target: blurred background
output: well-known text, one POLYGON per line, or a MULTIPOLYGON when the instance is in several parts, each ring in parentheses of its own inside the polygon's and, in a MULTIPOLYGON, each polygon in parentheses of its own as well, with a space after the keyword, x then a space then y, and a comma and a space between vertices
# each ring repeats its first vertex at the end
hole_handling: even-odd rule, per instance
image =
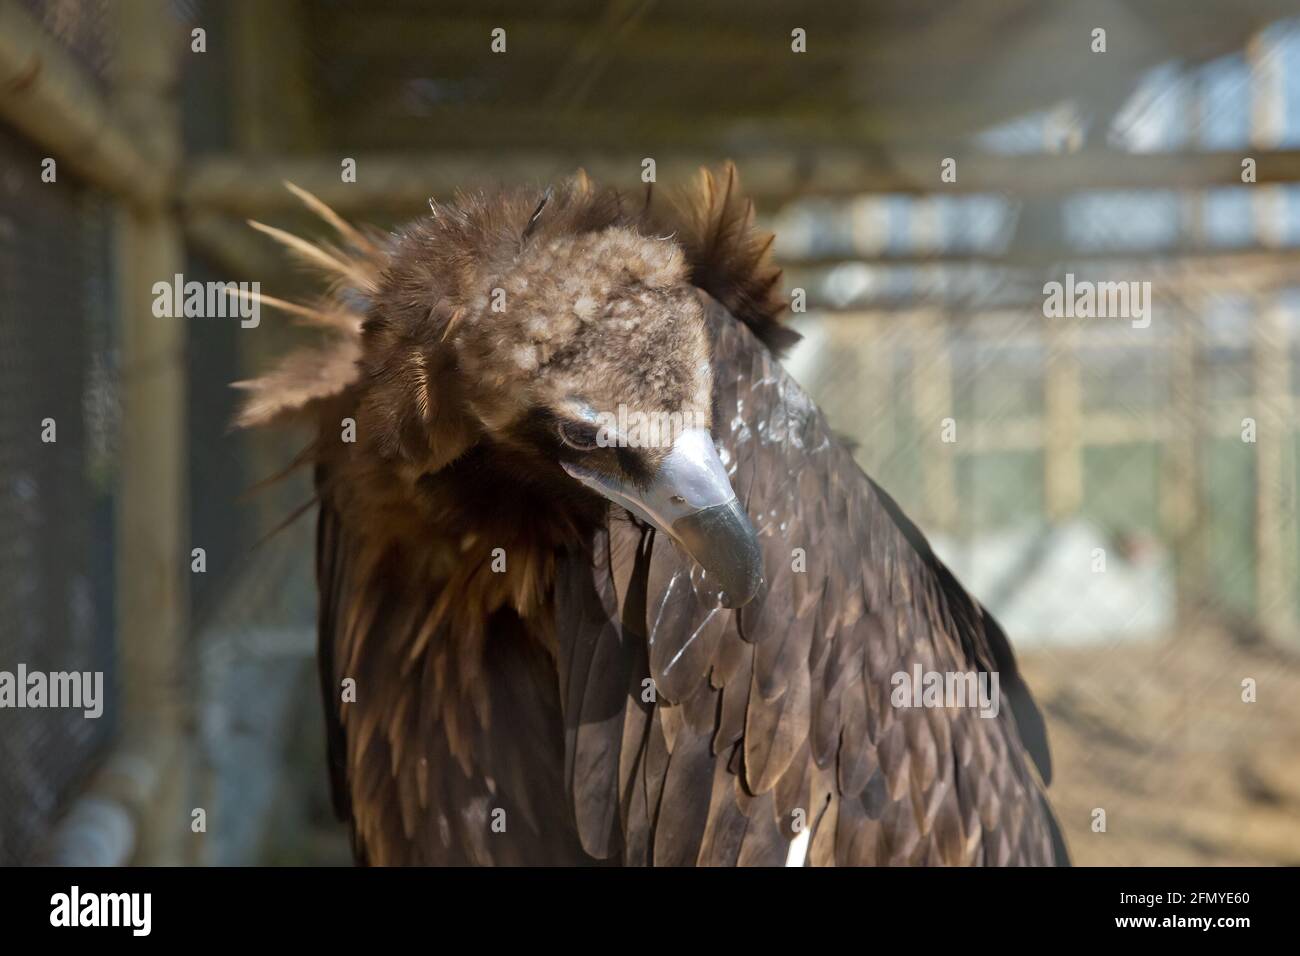
POLYGON ((865 0, 808 4, 767 0, 430 0, 0 0, 0 669, 103 670, 110 691, 103 719, 60 710, 0 710, 0 863, 348 863, 347 838, 328 810, 314 655, 313 518, 284 523, 312 494, 304 474, 252 495, 251 487, 286 464, 307 436, 232 434, 233 381, 252 376, 305 333, 266 309, 256 329, 229 318, 155 318, 151 288, 157 280, 258 281, 268 295, 309 298, 315 289, 245 217, 317 235, 281 182, 293 180, 353 219, 388 227, 461 189, 557 179, 582 165, 593 177, 637 190, 647 157, 662 188, 684 183, 700 165, 734 159, 805 310, 793 317, 805 337, 786 365, 1009 633, 1049 720, 1058 773, 1050 791, 1078 864, 1300 864, 1300 584, 1296 412, 1300 394, 1300 0, 967 0, 865 0), (1044 283, 1077 280, 1151 283, 1150 318, 1044 318, 1044 283), (57 444, 41 441, 43 419, 57 420, 57 444))

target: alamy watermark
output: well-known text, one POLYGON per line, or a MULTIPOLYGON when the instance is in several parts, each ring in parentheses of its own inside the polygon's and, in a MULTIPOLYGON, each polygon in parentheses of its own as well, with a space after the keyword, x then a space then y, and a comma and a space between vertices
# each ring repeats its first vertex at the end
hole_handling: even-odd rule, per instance
POLYGON ((1076 281, 1074 273, 1066 273, 1065 282, 1049 281, 1043 287, 1044 300, 1043 315, 1048 318, 1130 318, 1134 328, 1144 329, 1150 326, 1152 304, 1151 281, 1126 281, 1108 282, 1076 281))
POLYGON ((917 662, 910 672, 904 671, 895 672, 891 678, 891 704, 896 708, 946 708, 965 707, 978 708, 980 717, 995 718, 1000 710, 999 676, 997 672, 973 671, 927 671, 917 662))
POLYGON ((702 413, 653 411, 649 412, 629 409, 627 405, 620 403, 617 412, 599 412, 595 417, 597 447, 648 448, 671 448, 679 435, 684 431, 692 429, 707 429, 707 419, 702 413))
POLYGON ((68 893, 56 893, 51 896, 50 925, 54 927, 114 927, 129 928, 134 936, 148 936, 151 931, 151 912, 152 894, 148 892, 81 892, 79 885, 72 885, 68 893))
POLYGON ((152 309, 153 315, 160 318, 239 318, 241 328, 256 328, 260 322, 260 282, 185 281, 184 276, 177 272, 171 282, 163 280, 154 283, 151 290, 154 297, 152 309))
POLYGON ((48 672, 29 670, 25 664, 19 663, 15 672, 0 670, 0 708, 28 708, 81 709, 85 718, 96 719, 103 714, 103 672, 48 672))

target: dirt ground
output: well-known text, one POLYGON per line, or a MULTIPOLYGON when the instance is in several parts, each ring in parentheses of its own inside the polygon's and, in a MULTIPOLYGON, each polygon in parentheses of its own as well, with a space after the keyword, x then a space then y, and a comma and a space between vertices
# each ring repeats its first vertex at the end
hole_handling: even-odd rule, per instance
POLYGON ((1115 642, 1084 648, 1022 650, 1019 655, 1025 676, 1046 714, 1054 760, 1054 778, 1049 791, 1076 865, 1300 865, 1300 643, 1287 649, 1225 630, 1172 637, 1154 642, 1115 642), (1255 679, 1257 702, 1243 703, 1243 680, 1255 679), (1105 809, 1105 832, 1093 832, 1094 809, 1105 809))

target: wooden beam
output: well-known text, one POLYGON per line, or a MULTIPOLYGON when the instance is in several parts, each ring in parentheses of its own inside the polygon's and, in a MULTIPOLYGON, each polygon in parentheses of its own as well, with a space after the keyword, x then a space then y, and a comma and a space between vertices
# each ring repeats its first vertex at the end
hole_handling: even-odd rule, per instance
MULTIPOLYGON (((1187 189, 1240 184, 1241 152, 1127 154, 1104 149, 1069 155, 998 156, 980 153, 958 158, 958 182, 945 185, 939 181, 940 154, 892 157, 840 150, 803 155, 797 152, 741 153, 735 157, 747 193, 769 204, 804 195, 846 196, 873 193, 944 193, 1067 194, 1090 190, 1187 189)), ((414 155, 358 154, 356 183, 341 182, 340 156, 302 159, 284 156, 259 160, 237 155, 215 156, 195 161, 181 191, 186 206, 246 215, 265 215, 297 204, 281 183, 286 179, 308 189, 342 212, 353 213, 374 210, 419 210, 429 197, 448 197, 458 190, 552 181, 582 166, 597 180, 639 189, 642 155, 571 150, 491 152, 447 150, 414 155)), ((684 184, 702 164, 717 164, 729 150, 666 153, 656 156, 659 183, 684 184)), ((1257 162, 1259 183, 1300 182, 1300 149, 1250 150, 1257 162)))
MULTIPOLYGON (((553 62, 573 53, 581 38, 593 31, 591 20, 511 16, 493 17, 448 17, 435 11, 342 11, 321 20, 318 32, 322 47, 340 54, 442 63, 448 56, 458 63, 480 59, 488 52, 491 31, 498 27, 508 30, 508 56, 553 62)), ((700 62, 705 59, 731 65, 748 63, 786 53, 790 48, 790 29, 799 24, 812 31, 810 54, 828 58, 864 57, 868 66, 900 68, 916 65, 907 52, 899 52, 893 37, 860 29, 848 31, 827 27, 823 30, 802 14, 787 27, 784 22, 755 27, 749 19, 754 10, 746 8, 742 15, 719 24, 701 24, 698 19, 670 21, 657 16, 638 23, 631 30, 611 30, 602 38, 612 54, 623 60, 700 62)), ((980 56, 978 44, 964 44, 972 60, 980 56)), ((813 20, 818 11, 808 10, 813 20)))
MULTIPOLYGON (((1155 443, 1162 444, 1178 440, 1177 428, 1170 426, 1168 418, 1160 415, 1138 418, 1126 413, 1092 411, 1082 418, 1080 443, 1083 448, 1104 447, 1155 443)), ((1043 449, 1046 426, 1044 418, 1029 416, 999 420, 995 422, 977 421, 967 428, 954 450, 958 456, 1014 451, 1024 452, 1043 449)), ((1215 421, 1215 427, 1205 431, 1219 438, 1240 438, 1240 418, 1239 418, 1235 421, 1215 421)), ((1204 609, 1208 592, 1201 590, 1193 594, 1204 609)))
POLYGON ((1151 64, 1176 57, 1190 63, 1235 51, 1250 33, 1257 14, 1238 11, 1229 24, 1201 9, 1194 17, 1178 9, 1110 11, 1111 45, 1102 62, 1087 46, 1095 14, 1021 1, 901 16, 877 6, 801 10, 797 20, 809 30, 809 52, 796 56, 788 51, 789 20, 745 7, 684 11, 658 9, 640 21, 522 16, 461 17, 435 11, 344 12, 319 19, 315 28, 336 75, 352 79, 339 87, 334 122, 340 141, 365 141, 383 148, 429 148, 472 145, 602 145, 612 148, 637 139, 655 144, 701 142, 714 133, 742 142, 760 127, 765 141, 789 144, 896 144, 901 137, 955 141, 984 128, 1069 99, 1104 119, 1151 64), (589 99, 561 67, 559 87, 537 84, 538 66, 567 61, 598 67, 604 79, 589 97, 606 108, 577 115, 570 104, 589 99), (509 54, 489 54, 487 38, 495 26, 509 30, 509 54), (997 69, 988 69, 989 45, 1001 51, 997 69), (434 95, 412 105, 426 84, 434 95))
POLYGON ((892 148, 918 143, 951 143, 943 155, 952 155, 963 132, 1005 117, 992 115, 973 116, 968 105, 957 101, 857 103, 829 89, 829 82, 812 82, 806 94, 782 86, 785 97, 798 99, 796 103, 778 106, 769 94, 755 88, 746 98, 712 103, 702 90, 730 78, 701 79, 698 87, 666 91, 655 100, 645 101, 635 90, 664 86, 652 75, 631 83, 627 98, 639 104, 634 111, 607 103, 576 109, 532 107, 525 102, 434 104, 409 112, 400 110, 390 101, 366 98, 345 106, 333 117, 336 140, 368 144, 375 151, 574 149, 602 151, 751 149, 753 143, 803 154, 859 148, 879 153, 886 142, 892 148))
MULTIPOLYGON (((1194 245, 1184 243, 1180 245, 1137 250, 1121 249, 1086 249, 1062 246, 1043 246, 1010 250, 1003 252, 979 250, 928 252, 893 252, 863 253, 860 257, 849 254, 786 255, 779 258, 784 268, 799 270, 828 270, 846 266, 864 265, 875 268, 937 268, 980 267, 1014 269, 1019 271, 1068 267, 1083 279, 1082 270, 1098 275, 1119 270, 1136 276, 1140 270, 1158 270, 1154 273, 1144 272, 1145 277, 1154 279, 1169 273, 1202 274, 1215 271, 1255 274, 1260 271, 1286 271, 1293 277, 1300 266, 1300 246, 1247 247, 1194 245)), ((1056 277, 1044 271, 1044 280, 1056 277)))
MULTIPOLYGON (((997 38, 1026 65, 1090 61, 1087 26, 1098 25, 1095 13, 1062 9, 1054 12, 1037 2, 1016 5, 986 3, 934 11, 927 17, 911 5, 811 5, 792 16, 789 11, 747 3, 696 5, 685 17, 658 9, 631 30, 606 34, 604 41, 620 59, 699 61, 705 59, 732 64, 760 61, 789 49, 789 31, 796 24, 808 30, 810 56, 859 62, 867 75, 904 71, 913 76, 924 74, 931 63, 986 68, 989 47, 982 39, 997 38)), ((460 62, 487 50, 490 31, 499 26, 509 31, 509 54, 551 62, 572 52, 578 39, 593 28, 590 18, 531 15, 457 16, 430 7, 426 10, 343 10, 322 15, 314 28, 321 47, 333 54, 443 62, 449 56, 460 62)), ((1229 23, 1211 6, 1189 11, 1187 3, 1165 3, 1161 9, 1126 12, 1125 25, 1135 25, 1135 43, 1112 42, 1106 67, 1150 65, 1153 52, 1192 60, 1219 55, 1237 46, 1256 27, 1294 12, 1286 0, 1268 0, 1256 14, 1243 11, 1229 23), (1130 18, 1135 14, 1159 28, 1147 33, 1130 18)))
MULTIPOLYGON (((918 266, 919 282, 914 289, 882 282, 872 282, 873 290, 842 303, 827 298, 827 269, 809 269, 785 262, 784 287, 807 289, 809 310, 909 312, 923 306, 942 304, 955 314, 968 315, 1000 311, 1041 311, 1043 304, 1042 284, 1050 280, 1059 280, 1067 269, 1085 281, 1151 281, 1151 299, 1158 307, 1151 320, 1159 328, 1177 321, 1178 310, 1214 292, 1256 293, 1295 286, 1300 250, 1258 252, 1249 256, 1195 257, 1185 262, 1177 260, 1128 264, 1116 259, 1095 263, 1062 261, 1053 273, 1009 263, 974 269, 970 267, 918 266)), ((865 263, 875 279, 887 278, 893 266, 865 263)))
POLYGON ((159 201, 169 187, 174 157, 148 155, 120 123, 96 87, 71 56, 52 39, 15 0, 0 0, 0 116, 81 180, 144 205, 159 201))

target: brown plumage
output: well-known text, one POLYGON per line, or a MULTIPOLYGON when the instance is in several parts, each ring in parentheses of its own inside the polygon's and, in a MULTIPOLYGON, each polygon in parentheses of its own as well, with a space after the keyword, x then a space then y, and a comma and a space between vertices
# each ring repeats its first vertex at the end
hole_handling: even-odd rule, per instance
POLYGON ((782 864, 800 826, 811 827, 810 863, 1049 863, 1063 854, 1026 747, 1048 777, 1044 728, 997 624, 966 594, 891 500, 865 476, 773 354, 797 337, 780 323, 779 273, 729 165, 718 177, 706 172, 672 207, 594 187, 582 174, 552 190, 463 197, 385 239, 356 232, 309 196, 304 199, 338 229, 346 250, 294 251, 335 280, 318 310, 339 334, 333 345, 294 355, 251 389, 241 425, 305 419, 318 433, 310 452, 320 504, 317 557, 320 657, 335 808, 351 824, 358 859, 374 863, 533 863, 782 864), (574 440, 595 411, 619 406, 689 413, 711 430, 731 483, 756 527, 766 585, 742 608, 719 607, 719 586, 674 540, 574 480, 575 469, 639 490, 668 470, 666 447, 606 448, 574 440), (890 706, 890 676, 919 664, 936 671, 998 670, 1007 709, 987 720, 970 708, 901 709, 890 706), (356 701, 343 702, 341 684, 355 679, 356 701), (791 568, 794 549, 806 551, 806 571, 791 568))

